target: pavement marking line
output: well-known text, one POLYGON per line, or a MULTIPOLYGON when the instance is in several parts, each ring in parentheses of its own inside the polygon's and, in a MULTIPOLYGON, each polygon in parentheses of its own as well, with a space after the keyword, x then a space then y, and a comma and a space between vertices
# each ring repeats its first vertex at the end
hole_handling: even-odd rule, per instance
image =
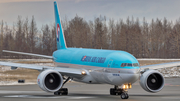
POLYGON ((160 97, 164 99, 168 99, 171 100, 169 99, 174 100, 172 99, 176 100, 179 100, 180 98, 179 96, 175 97, 160 97))
POLYGON ((86 96, 82 97, 78 97, 64 96, 46 96, 44 95, 40 96, 26 95, 7 95, 9 96, 4 96, 2 97, 11 98, 55 98, 68 99, 85 99, 96 98, 94 97, 88 97, 86 96))
POLYGON ((94 97, 71 97, 69 98, 66 99, 85 99, 96 98, 94 97))
POLYGON ((44 93, 44 91, 10 91, 0 90, 0 94, 17 94, 21 93, 25 94, 26 92, 26 94, 33 93, 34 94, 35 93, 39 94, 37 93, 44 93))

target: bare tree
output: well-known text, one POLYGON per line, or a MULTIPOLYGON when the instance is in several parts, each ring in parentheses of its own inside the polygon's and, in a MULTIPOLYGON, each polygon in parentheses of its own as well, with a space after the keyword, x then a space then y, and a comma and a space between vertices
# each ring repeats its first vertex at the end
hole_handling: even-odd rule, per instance
POLYGON ((30 50, 30 52, 34 52, 32 51, 35 50, 36 42, 35 38, 36 40, 36 36, 38 32, 35 20, 34 16, 32 16, 32 19, 30 25, 30 29, 29 27, 30 30, 27 36, 28 43, 27 41, 27 43, 30 50))
MULTIPOLYGON (((99 16, 92 21, 87 21, 77 15, 69 21, 66 16, 62 21, 66 42, 68 47, 81 47, 85 48, 106 49, 121 50, 126 51, 133 54, 136 58, 180 58, 180 19, 177 20, 175 24, 165 18, 161 20, 157 18, 156 20, 152 19, 152 20, 149 24, 144 17, 141 24, 138 18, 134 19, 134 17, 125 19, 126 20, 121 19, 117 21, 110 19, 106 22, 106 17, 99 16)), ((14 26, 10 27, 2 21, 0 24, 1 25, 0 30, 0 58, 2 58, 2 49, 21 51, 36 53, 41 53, 47 55, 52 55, 52 52, 56 50, 56 33, 55 24, 51 25, 46 25, 42 27, 41 31, 38 30, 34 16, 32 16, 32 21, 31 19, 30 23, 27 17, 24 21, 19 15, 18 19, 14 26)), ((30 57, 15 55, 16 54, 10 55, 4 52, 5 58, 32 58, 30 57)))
POLYGON ((3 36, 4 28, 3 30, 4 26, 4 23, 2 19, 1 25, 0 32, 1 30, 0 39, 0 57, 2 57, 3 44, 3 36))
POLYGON ((43 50, 43 54, 50 55, 51 49, 50 44, 51 40, 50 39, 51 35, 50 34, 50 30, 48 25, 46 25, 42 27, 42 31, 43 35, 42 37, 42 41, 43 45, 42 43, 43 50))
POLYGON ((105 23, 103 23, 106 19, 100 16, 99 18, 95 18, 94 23, 94 36, 93 40, 94 44, 93 42, 93 48, 99 49, 103 48, 104 49, 109 48, 105 46, 110 43, 107 43, 107 29, 105 23))

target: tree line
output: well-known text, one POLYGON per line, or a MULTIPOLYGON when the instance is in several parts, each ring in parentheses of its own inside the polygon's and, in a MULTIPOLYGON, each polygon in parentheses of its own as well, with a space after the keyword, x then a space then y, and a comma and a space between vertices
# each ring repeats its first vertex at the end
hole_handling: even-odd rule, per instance
MULTIPOLYGON (((65 17, 62 21, 63 28, 67 46, 70 47, 76 47, 100 49, 119 50, 126 51, 132 54, 138 58, 180 58, 180 19, 176 20, 176 22, 168 21, 166 18, 162 19, 153 19, 148 23, 145 18, 141 21, 137 18, 131 17, 127 17, 127 20, 119 19, 117 22, 113 19, 106 20, 108 19, 104 16, 95 17, 94 20, 87 21, 77 15, 73 19, 69 20, 65 17)), ((2 53, 2 50, 11 50, 15 51, 35 53, 39 54, 50 55, 56 50, 56 33, 55 24, 47 25, 49 24, 43 25, 41 29, 38 29, 34 16, 33 15, 30 21, 28 18, 22 19, 22 17, 18 16, 17 20, 13 26, 9 27, 7 23, 2 20, 0 23, 0 58, 37 58, 28 56, 13 54, 6 53, 2 53)))

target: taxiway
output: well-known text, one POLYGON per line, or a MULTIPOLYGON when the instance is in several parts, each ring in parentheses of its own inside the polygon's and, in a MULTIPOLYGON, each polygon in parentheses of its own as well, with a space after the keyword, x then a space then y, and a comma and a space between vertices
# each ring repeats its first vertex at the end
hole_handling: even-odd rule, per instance
MULTIPOLYGON (((69 100, 77 101, 81 100, 82 101, 84 100, 89 101, 93 101, 91 100, 98 101, 102 101, 100 100, 107 101, 117 100, 115 101, 123 100, 119 97, 121 96, 113 96, 109 94, 109 89, 113 87, 114 86, 103 84, 95 84, 89 85, 91 84, 85 84, 81 83, 71 82, 72 83, 68 83, 64 86, 68 88, 69 92, 68 96, 55 96, 51 93, 48 93, 41 90, 38 86, 39 85, 28 85, 4 86, 0 86, 0 101, 25 101, 23 100, 30 101, 42 101, 46 100, 55 101, 71 101, 69 100)), ((129 91, 129 99, 125 100, 128 101, 179 101, 180 97, 180 78, 166 78, 165 85, 163 89, 163 90, 158 93, 149 93, 145 91, 140 87, 139 82, 136 82, 129 91)))

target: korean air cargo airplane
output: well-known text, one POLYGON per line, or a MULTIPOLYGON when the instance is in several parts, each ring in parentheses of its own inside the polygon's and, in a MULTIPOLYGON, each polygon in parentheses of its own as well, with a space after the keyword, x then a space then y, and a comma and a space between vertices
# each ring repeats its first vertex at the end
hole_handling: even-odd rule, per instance
POLYGON ((112 88, 110 88, 110 95, 119 95, 123 99, 128 99, 128 89, 132 88, 133 83, 140 79, 140 84, 143 89, 148 92, 155 93, 161 91, 164 86, 165 82, 163 75, 156 69, 178 66, 180 66, 180 62, 175 62, 143 66, 139 66, 138 60, 134 56, 127 52, 123 51, 110 50, 96 49, 74 48, 67 48, 62 26, 61 21, 58 10, 58 6, 56 2, 54 2, 54 11, 55 15, 56 33, 57 49, 52 56, 48 56, 36 54, 20 52, 11 51, 3 50, 3 52, 13 53, 27 55, 36 56, 46 58, 53 59, 56 66, 54 67, 25 64, 5 62, 0 62, 0 65, 9 66, 12 68, 10 69, 23 68, 34 69, 40 71, 40 73, 37 79, 37 83, 42 90, 49 92, 54 93, 54 95, 68 95, 68 89, 63 87, 70 78, 75 81, 80 82, 91 84, 109 84, 115 86, 112 88), (68 79, 63 80, 65 75, 68 79))

